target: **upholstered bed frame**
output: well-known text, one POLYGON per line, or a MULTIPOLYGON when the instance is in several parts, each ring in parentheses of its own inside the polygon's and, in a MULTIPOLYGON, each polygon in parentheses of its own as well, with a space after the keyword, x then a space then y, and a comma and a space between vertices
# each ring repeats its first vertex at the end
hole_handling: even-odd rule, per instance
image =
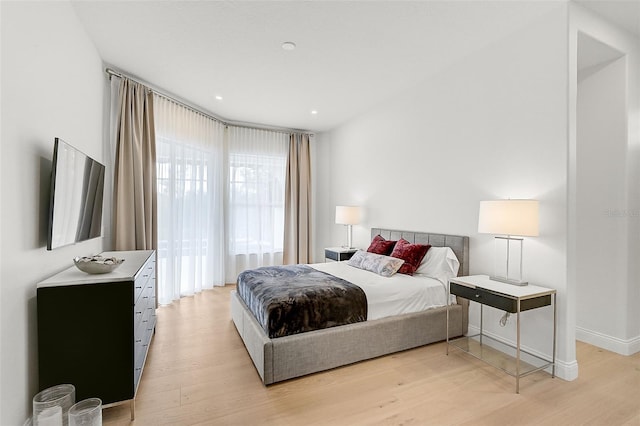
MULTIPOLYGON (((424 345, 446 339, 446 307, 436 308, 421 312, 406 314, 277 338, 270 339, 234 290, 231 294, 231 317, 264 384, 267 385, 289 379, 424 345)), ((455 252, 460 262, 459 275, 468 275, 468 237, 460 236, 391 230, 375 228, 371 230, 372 237, 379 234, 386 239, 396 240, 403 238, 413 243, 429 244, 433 246, 449 246, 455 252)), ((449 332, 451 338, 467 333, 468 321, 468 301, 458 298, 458 304, 451 307, 449 314, 449 332)))

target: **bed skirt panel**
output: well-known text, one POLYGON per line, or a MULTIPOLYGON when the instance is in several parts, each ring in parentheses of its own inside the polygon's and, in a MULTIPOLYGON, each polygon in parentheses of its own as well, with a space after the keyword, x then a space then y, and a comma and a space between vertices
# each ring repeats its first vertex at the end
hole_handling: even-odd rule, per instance
POLYGON ((248 308, 234 290, 231 295, 231 316, 236 328, 244 343, 245 347, 251 358, 260 376, 264 381, 273 377, 273 372, 272 365, 273 361, 271 340, 264 333, 264 331, 257 321, 249 311, 248 308))
MULTIPOLYGON (((231 309, 233 321, 262 380, 265 385, 317 372, 326 370, 439 341, 445 340, 446 308, 434 308, 426 311, 352 324, 272 339, 268 338, 261 327, 234 290, 231 294, 231 309)), ((450 337, 457 337, 467 332, 467 322, 468 302, 464 301, 463 305, 452 305, 449 311, 450 337)))

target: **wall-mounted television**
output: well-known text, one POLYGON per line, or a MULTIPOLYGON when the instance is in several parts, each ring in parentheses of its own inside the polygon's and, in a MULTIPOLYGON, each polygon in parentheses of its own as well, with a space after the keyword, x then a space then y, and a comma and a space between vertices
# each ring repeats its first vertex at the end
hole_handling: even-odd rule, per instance
POLYGON ((100 237, 102 232, 102 218, 105 166, 93 159, 59 138, 55 138, 54 145, 50 197, 47 250, 49 250, 94 238, 100 237))

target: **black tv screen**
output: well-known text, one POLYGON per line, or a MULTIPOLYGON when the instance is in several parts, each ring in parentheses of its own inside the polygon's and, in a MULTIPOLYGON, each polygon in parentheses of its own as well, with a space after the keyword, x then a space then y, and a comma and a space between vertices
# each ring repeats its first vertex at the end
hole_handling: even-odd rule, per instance
POLYGON ((105 166, 58 138, 55 137, 51 178, 51 185, 47 249, 49 250, 101 236, 105 166))

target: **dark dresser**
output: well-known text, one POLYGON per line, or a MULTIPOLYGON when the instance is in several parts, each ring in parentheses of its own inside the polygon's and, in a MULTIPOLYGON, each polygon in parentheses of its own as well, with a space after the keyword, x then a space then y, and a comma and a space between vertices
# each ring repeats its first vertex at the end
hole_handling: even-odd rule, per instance
POLYGON ((115 271, 105 274, 89 275, 72 266, 37 285, 39 390, 63 383, 73 384, 76 389, 76 401, 92 397, 99 397, 106 406, 130 402, 132 420, 136 411, 134 400, 156 324, 156 251, 121 251, 101 253, 106 257, 115 257, 126 259, 115 271))

